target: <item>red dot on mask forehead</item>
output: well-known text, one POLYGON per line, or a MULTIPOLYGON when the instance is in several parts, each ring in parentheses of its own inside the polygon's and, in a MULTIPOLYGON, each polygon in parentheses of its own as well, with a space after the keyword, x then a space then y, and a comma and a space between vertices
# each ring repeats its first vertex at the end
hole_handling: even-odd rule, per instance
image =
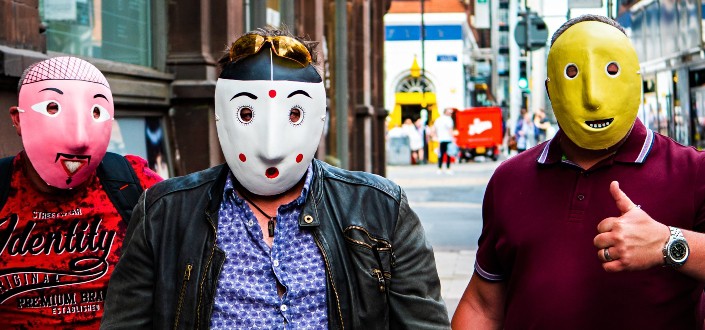
POLYGON ((240 161, 242 162, 246 162, 246 156, 244 154, 240 153, 239 156, 240 161))
POLYGON ((298 154, 296 158, 296 162, 299 163, 303 160, 303 156, 302 154, 298 154))
POLYGON ((270 98, 274 98, 276 95, 276 91, 274 90, 270 90, 269 93, 270 98))

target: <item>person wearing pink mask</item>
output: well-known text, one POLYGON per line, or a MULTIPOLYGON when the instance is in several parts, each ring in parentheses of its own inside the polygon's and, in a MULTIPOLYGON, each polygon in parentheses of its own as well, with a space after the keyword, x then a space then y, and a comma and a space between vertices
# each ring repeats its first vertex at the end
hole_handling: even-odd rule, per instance
POLYGON ((100 71, 88 62, 74 57, 58 57, 39 62, 29 67, 20 78, 18 105, 10 108, 12 122, 25 147, 18 155, 0 160, 0 328, 59 329, 97 329, 103 314, 103 304, 109 278, 119 257, 130 216, 141 192, 162 179, 148 168, 146 161, 136 156, 121 156, 106 152, 111 133, 114 110, 112 94, 107 81, 100 71))
POLYGON ((339 169, 314 159, 326 120, 326 93, 310 43, 281 31, 267 28, 248 33, 234 42, 220 63, 222 68, 215 90, 215 118, 219 139, 227 164, 183 177, 166 180, 142 196, 128 231, 131 236, 128 246, 112 277, 101 329, 194 329, 357 329, 367 326, 377 329, 446 329, 450 327, 447 312, 440 295, 440 285, 433 254, 417 215, 410 209, 405 195, 399 186, 379 176, 339 169))

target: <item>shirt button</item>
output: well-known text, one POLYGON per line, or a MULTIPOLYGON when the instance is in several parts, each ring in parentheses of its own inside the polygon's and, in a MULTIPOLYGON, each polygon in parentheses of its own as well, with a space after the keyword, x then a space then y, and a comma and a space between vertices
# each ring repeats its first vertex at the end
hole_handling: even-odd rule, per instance
POLYGON ((577 199, 581 201, 584 200, 585 196, 581 194, 580 193, 577 197, 577 199))
POLYGON ((251 218, 247 223, 248 226, 252 227, 254 224, 254 222, 251 218))
POLYGON ((286 305, 282 304, 280 307, 280 309, 282 312, 286 312, 288 308, 286 305))
POLYGON ((279 266, 279 262, 276 258, 274 261, 273 259, 273 265, 274 267, 278 267, 279 266))

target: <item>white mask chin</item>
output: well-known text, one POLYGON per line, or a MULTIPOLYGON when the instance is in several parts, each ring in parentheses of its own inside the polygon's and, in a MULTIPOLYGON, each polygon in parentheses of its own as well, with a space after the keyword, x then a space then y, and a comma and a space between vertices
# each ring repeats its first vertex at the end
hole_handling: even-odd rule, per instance
POLYGON ((269 81, 257 80, 251 81, 220 79, 216 83, 215 104, 216 124, 219 140, 227 163, 239 183, 249 191, 257 195, 270 196, 285 192, 301 180, 313 158, 321 138, 325 121, 320 119, 326 114, 326 98, 323 83, 314 83, 287 81, 269 81))

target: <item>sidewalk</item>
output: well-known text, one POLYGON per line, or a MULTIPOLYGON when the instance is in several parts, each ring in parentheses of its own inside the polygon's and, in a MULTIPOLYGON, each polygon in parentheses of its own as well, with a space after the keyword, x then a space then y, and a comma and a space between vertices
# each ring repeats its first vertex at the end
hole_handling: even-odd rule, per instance
POLYGON ((437 269, 441 284, 441 293, 451 319, 473 273, 478 238, 482 229, 481 216, 481 209, 484 190, 490 177, 500 163, 486 160, 472 163, 452 164, 454 174, 450 175, 446 172, 437 174, 438 166, 433 164, 410 166, 387 166, 387 177, 401 186, 407 195, 410 207, 417 213, 424 227, 429 242, 433 245, 437 269))
POLYGON ((450 319, 453 314, 473 272, 475 259, 476 250, 461 250, 459 251, 435 251, 435 257, 441 283, 441 293, 447 307, 450 319))

